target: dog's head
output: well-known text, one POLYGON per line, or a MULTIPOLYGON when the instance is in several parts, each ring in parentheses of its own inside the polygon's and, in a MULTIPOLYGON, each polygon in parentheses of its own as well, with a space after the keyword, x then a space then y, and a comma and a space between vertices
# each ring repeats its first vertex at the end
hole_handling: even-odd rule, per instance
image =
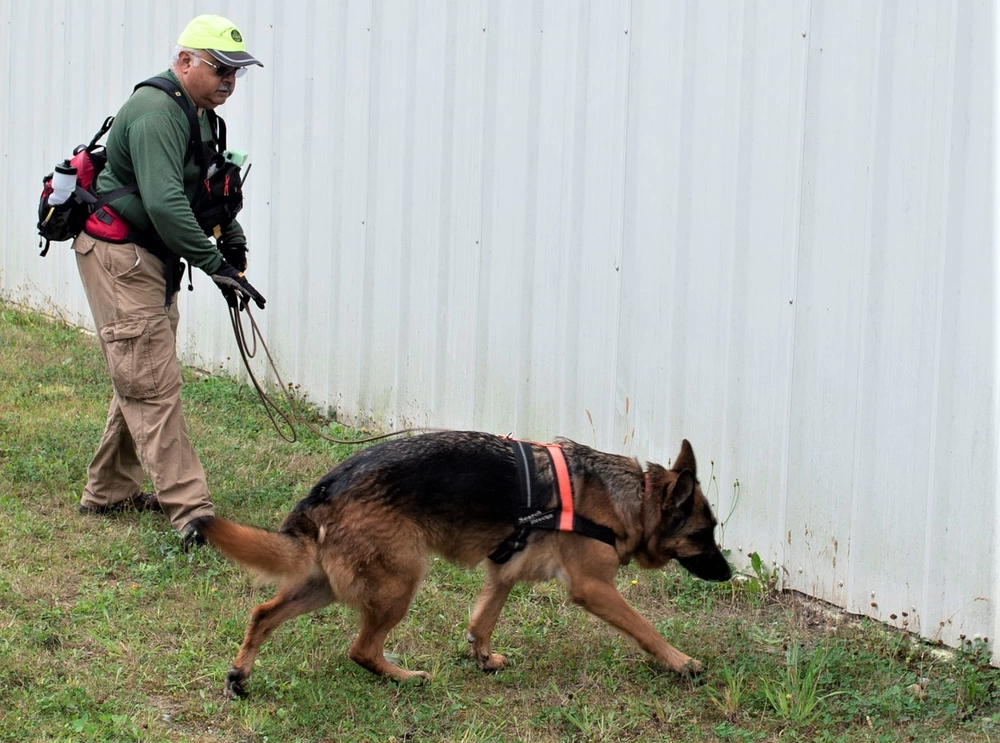
POLYGON ((650 463, 647 472, 648 482, 644 515, 645 549, 635 556, 641 566, 647 568, 661 568, 673 559, 698 578, 711 581, 725 581, 731 579, 731 569, 713 536, 717 521, 698 483, 695 457, 688 441, 684 440, 679 454, 670 469, 650 463))

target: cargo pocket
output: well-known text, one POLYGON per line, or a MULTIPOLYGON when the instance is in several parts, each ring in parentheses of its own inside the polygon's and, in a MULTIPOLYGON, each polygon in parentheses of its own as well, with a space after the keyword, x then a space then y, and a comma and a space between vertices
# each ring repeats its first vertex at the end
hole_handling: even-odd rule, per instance
POLYGON ((139 318, 115 322, 101 328, 100 335, 104 343, 106 357, 114 388, 120 396, 143 399, 155 396, 158 392, 153 353, 149 329, 150 323, 156 323, 156 318, 139 318))
POLYGON ((72 249, 80 255, 85 255, 92 251, 96 243, 96 239, 84 232, 81 232, 74 240, 72 244, 72 249))

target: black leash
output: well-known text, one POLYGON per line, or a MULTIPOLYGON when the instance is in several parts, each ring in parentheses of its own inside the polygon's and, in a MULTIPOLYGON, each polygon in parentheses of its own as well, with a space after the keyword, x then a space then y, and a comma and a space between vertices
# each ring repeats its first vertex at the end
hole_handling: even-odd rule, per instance
POLYGON ((435 431, 442 429, 422 428, 409 428, 366 438, 347 440, 334 438, 324 434, 309 422, 297 407, 296 401, 282 378, 246 301, 247 300, 229 302, 229 314, 238 349, 250 379, 276 431, 286 441, 293 444, 298 438, 292 415, 315 435, 332 443, 352 445, 373 442, 405 434, 435 431), (286 413, 268 396, 251 368, 250 360, 256 356, 258 343, 265 353, 267 361, 288 404, 290 413, 286 413), (246 334, 240 315, 240 311, 245 311, 251 325, 252 346, 248 347, 246 334), (290 434, 285 433, 275 416, 282 418, 290 434))

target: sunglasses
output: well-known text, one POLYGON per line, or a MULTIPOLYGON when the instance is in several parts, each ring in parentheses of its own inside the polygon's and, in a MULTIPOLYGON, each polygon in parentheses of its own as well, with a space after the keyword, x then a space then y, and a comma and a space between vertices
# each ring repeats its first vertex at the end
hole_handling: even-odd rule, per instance
POLYGON ((214 68, 217 76, 222 79, 234 74, 238 78, 243 77, 247 71, 247 67, 236 67, 216 64, 199 55, 193 54, 192 56, 198 59, 208 65, 214 68))

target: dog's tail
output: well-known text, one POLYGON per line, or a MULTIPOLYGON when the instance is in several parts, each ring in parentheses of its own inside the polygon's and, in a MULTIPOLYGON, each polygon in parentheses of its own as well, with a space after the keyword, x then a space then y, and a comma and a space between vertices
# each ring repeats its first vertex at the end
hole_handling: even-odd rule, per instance
POLYGON ((269 531, 239 524, 216 516, 207 516, 194 519, 186 528, 220 551, 228 558, 268 582, 279 582, 284 578, 309 573, 317 567, 315 537, 306 530, 296 530, 290 533, 269 531))

